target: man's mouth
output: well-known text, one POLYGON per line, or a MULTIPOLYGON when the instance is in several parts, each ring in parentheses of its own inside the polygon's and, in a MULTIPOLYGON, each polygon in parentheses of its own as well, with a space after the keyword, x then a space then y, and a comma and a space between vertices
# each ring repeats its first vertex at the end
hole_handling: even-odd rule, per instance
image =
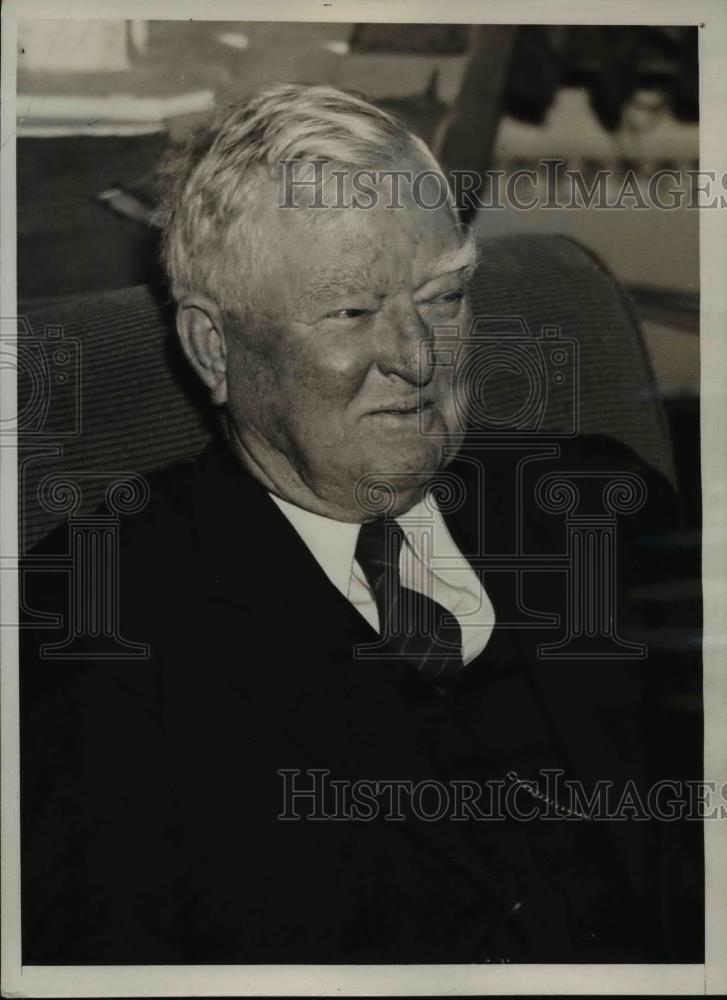
POLYGON ((383 414, 401 416, 410 416, 420 414, 433 407, 432 401, 420 401, 407 404, 383 408, 378 409, 372 412, 376 414, 383 414))

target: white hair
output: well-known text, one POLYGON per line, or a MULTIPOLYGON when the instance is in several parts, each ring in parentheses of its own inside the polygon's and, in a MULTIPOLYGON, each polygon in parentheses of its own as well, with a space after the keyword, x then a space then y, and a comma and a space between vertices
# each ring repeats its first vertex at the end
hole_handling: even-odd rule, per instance
POLYGON ((256 206, 255 197, 263 177, 273 178, 281 161, 323 161, 347 168, 390 168, 408 159, 440 174, 442 170, 425 143, 396 118, 354 94, 330 86, 283 83, 264 88, 244 101, 222 107, 196 131, 184 147, 171 155, 161 171, 166 185, 156 219, 162 230, 162 255, 175 299, 194 293, 206 294, 227 311, 240 313, 250 306, 250 289, 241 289, 239 277, 224 262, 233 237, 237 243, 250 232, 256 206))

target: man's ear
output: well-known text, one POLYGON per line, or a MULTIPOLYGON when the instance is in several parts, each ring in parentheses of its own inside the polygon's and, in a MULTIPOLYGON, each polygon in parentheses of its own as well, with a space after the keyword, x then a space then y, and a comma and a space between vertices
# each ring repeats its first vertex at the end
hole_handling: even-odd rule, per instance
POLYGON ((227 401, 227 384, 226 373, 227 353, 223 317, 221 311, 213 302, 200 294, 183 298, 178 305, 176 318, 177 330, 184 353, 195 371, 210 390, 213 404, 222 405, 227 401))

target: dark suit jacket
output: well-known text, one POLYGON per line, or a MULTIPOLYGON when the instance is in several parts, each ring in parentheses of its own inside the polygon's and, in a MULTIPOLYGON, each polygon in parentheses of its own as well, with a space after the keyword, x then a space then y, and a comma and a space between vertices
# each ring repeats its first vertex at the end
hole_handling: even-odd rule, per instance
MULTIPOLYGON (((355 659, 351 647, 378 637, 327 578, 267 494, 218 443, 199 458, 150 476, 151 498, 143 512, 121 519, 118 597, 122 637, 149 645, 149 657, 44 659, 37 650, 64 635, 70 577, 64 572, 27 571, 24 598, 31 618, 48 611, 62 615, 60 628, 25 628, 21 664, 23 883, 23 961, 27 964, 576 961, 700 961, 700 903, 672 905, 665 899, 664 824, 439 820, 283 820, 283 769, 310 783, 311 768, 343 780, 506 780, 509 773, 537 779, 540 767, 560 767, 573 779, 647 782, 659 772, 661 733, 648 712, 659 677, 654 660, 540 660, 537 645, 558 638, 552 629, 506 628, 527 608, 564 614, 563 573, 531 572, 519 592, 512 573, 486 569, 483 579, 500 623, 484 652, 449 691, 439 692, 404 661, 355 659)), ((550 469, 633 470, 647 481, 647 504, 620 525, 619 613, 624 631, 633 620, 627 596, 635 584, 664 574, 663 547, 651 544, 679 520, 673 495, 664 480, 616 443, 599 437, 565 445, 560 456, 540 459, 523 470, 521 505, 515 504, 513 452, 504 449, 459 459, 447 472, 460 478, 467 501, 446 517, 454 538, 467 556, 512 552, 517 543, 532 555, 566 551, 564 518, 543 513, 534 501, 534 482, 550 469), (516 509, 521 523, 519 544, 512 523, 516 509)), ((68 551, 64 529, 42 544, 40 553, 68 551)))

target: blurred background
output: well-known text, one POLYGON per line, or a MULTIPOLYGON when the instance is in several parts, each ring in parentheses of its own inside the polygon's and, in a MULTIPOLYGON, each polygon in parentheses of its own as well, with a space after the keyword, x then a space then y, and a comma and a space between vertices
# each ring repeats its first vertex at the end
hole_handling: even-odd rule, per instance
MULTIPOLYGON (((545 157, 560 158, 587 178, 602 167, 614 171, 608 190, 613 198, 631 169, 644 189, 655 170, 698 168, 698 29, 678 26, 545 26, 276 22, 34 20, 21 22, 18 45, 18 252, 19 298, 25 309, 59 297, 159 281, 155 232, 146 221, 156 198, 156 168, 163 152, 183 139, 200 115, 220 100, 264 82, 284 79, 328 83, 355 90, 400 115, 429 142, 448 168, 477 170, 536 168, 545 157)), ((685 207, 667 211, 651 205, 644 209, 482 209, 471 221, 478 233, 555 232, 570 234, 597 253, 628 288, 639 314, 680 455, 680 483, 693 516, 698 517, 699 269, 699 212, 685 207)))
MULTIPOLYGON (((658 168, 686 169, 698 167, 698 72, 696 28, 667 26, 492 26, 183 21, 34 21, 21 22, 18 59, 18 209, 20 299, 26 301, 146 283, 157 265, 154 234, 145 223, 145 208, 155 203, 155 167, 168 145, 180 141, 199 115, 219 100, 264 82, 285 79, 328 83, 356 90, 399 114, 435 148, 447 167, 478 170, 532 168, 545 157, 563 158, 566 166, 590 174, 602 167, 616 171, 609 187, 615 196, 629 167, 644 185, 658 168)), ((661 384, 670 395, 698 391, 698 213, 685 207, 672 210, 539 209, 523 211, 510 207, 480 211, 474 227, 489 233, 553 231, 571 234, 599 254, 618 276, 629 283, 647 324, 645 330, 661 384)))

